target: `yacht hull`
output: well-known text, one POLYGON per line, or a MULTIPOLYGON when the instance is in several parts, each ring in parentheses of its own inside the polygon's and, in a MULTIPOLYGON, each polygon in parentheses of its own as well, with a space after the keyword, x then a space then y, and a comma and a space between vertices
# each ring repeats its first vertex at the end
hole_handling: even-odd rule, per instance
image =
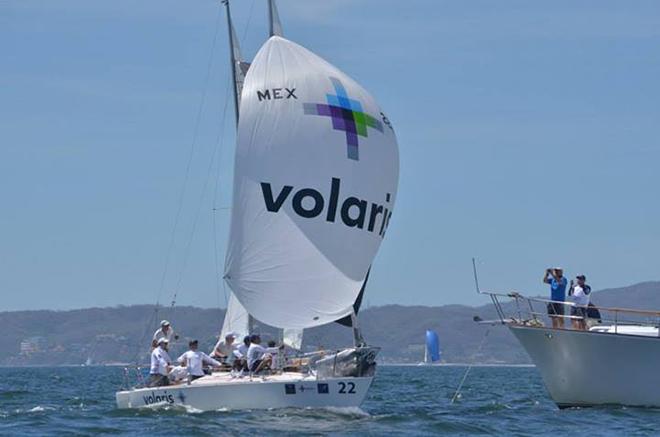
POLYGON ((118 408, 151 408, 163 406, 181 406, 203 411, 209 411, 225 409, 260 409, 298 407, 358 407, 363 401, 374 377, 353 377, 319 378, 291 373, 264 377, 252 377, 234 378, 227 374, 223 375, 216 374, 196 380, 189 384, 183 384, 153 388, 141 388, 117 392, 116 399, 118 408))
POLYGON ((657 368, 660 361, 660 338, 598 332, 580 331, 513 325, 507 325, 528 353, 539 371, 550 396, 560 408, 611 404, 633 406, 660 407, 660 373, 657 368))

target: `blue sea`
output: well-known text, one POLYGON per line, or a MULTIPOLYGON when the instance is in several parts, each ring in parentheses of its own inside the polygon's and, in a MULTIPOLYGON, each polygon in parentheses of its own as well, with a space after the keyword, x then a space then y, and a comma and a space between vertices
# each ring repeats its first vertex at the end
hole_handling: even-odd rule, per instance
POLYGON ((471 370, 458 400, 452 404, 451 400, 465 371, 464 367, 381 367, 367 398, 361 409, 295 409, 239 411, 193 412, 178 408, 134 410, 119 410, 115 408, 114 393, 123 384, 123 369, 111 367, 0 368, 0 435, 86 435, 109 434, 134 435, 235 435, 249 433, 257 435, 407 435, 601 435, 658 435, 660 431, 660 409, 643 409, 616 407, 558 410, 548 396, 535 368, 503 367, 476 367, 471 370))

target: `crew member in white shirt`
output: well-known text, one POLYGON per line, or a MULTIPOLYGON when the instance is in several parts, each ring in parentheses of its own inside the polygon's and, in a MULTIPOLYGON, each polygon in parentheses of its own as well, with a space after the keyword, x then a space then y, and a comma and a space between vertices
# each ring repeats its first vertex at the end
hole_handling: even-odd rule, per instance
POLYGON ((251 372, 256 373, 260 372, 262 370, 270 367, 272 363, 272 357, 267 354, 274 353, 278 353, 280 349, 284 349, 283 345, 278 348, 275 347, 271 348, 266 348, 260 345, 261 340, 259 335, 252 335, 250 338, 250 345, 247 354, 247 362, 248 368, 251 372))
POLYGON ((576 275, 577 284, 574 284, 571 280, 571 286, 570 293, 573 303, 577 306, 572 306, 571 311, 571 315, 576 318, 571 318, 573 329, 580 330, 586 330, 587 328, 586 322, 588 306, 589 306, 590 300, 591 287, 586 284, 586 275, 576 275))
POLYGON ((171 326, 170 322, 166 320, 162 320, 160 324, 160 328, 154 333, 152 340, 152 347, 156 347, 159 339, 163 338, 167 339, 169 344, 172 344, 173 340, 178 340, 179 336, 176 334, 171 326))
POLYGON ((211 365, 215 367, 222 367, 221 363, 205 354, 204 352, 198 351, 198 340, 193 340, 189 342, 190 350, 181 355, 177 360, 181 365, 186 367, 191 378, 193 380, 203 377, 205 374, 203 368, 203 364, 211 365))
MULTIPOLYGON (((271 357, 271 363, 270 365, 271 369, 278 369, 283 365, 286 360, 285 357, 285 353, 286 347, 282 348, 278 348, 276 352, 268 353, 271 357)), ((276 342, 272 340, 268 342, 268 348, 276 348, 276 342)))
POLYGON ((237 347, 233 350, 234 361, 233 370, 247 370, 247 354, 249 349, 250 343, 250 336, 245 336, 242 343, 237 347))
POLYGON ((235 358, 234 351, 236 347, 235 340, 236 334, 232 333, 228 333, 223 339, 219 339, 212 352, 211 357, 216 359, 229 365, 232 365, 235 358))
POLYGON ((168 353, 168 340, 165 338, 160 338, 157 342, 157 347, 152 351, 151 355, 150 378, 148 384, 151 387, 166 386, 170 384, 168 374, 171 368, 171 359, 168 353))

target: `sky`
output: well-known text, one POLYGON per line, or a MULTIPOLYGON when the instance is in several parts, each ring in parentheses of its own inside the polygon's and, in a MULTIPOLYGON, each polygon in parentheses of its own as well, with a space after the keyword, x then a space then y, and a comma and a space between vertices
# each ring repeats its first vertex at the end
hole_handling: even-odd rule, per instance
MULTIPOLYGON (((653 1, 496 1, 280 0, 278 4, 285 36, 314 51, 357 80, 376 97, 396 129, 400 150, 400 186, 391 225, 374 263, 366 298, 366 304, 442 305, 487 303, 474 289, 471 258, 477 257, 481 289, 545 294, 541 279, 545 267, 561 265, 569 276, 585 273, 594 290, 659 279, 660 188, 660 3, 653 1)), ((225 16, 217 0, 159 0, 95 2, 84 0, 0 0, 0 231, 0 310, 63 309, 161 302, 188 305, 224 308, 225 292, 217 274, 223 263, 228 231, 234 140, 225 16)), ((245 56, 251 58, 267 37, 266 0, 233 0, 232 11, 245 56)))

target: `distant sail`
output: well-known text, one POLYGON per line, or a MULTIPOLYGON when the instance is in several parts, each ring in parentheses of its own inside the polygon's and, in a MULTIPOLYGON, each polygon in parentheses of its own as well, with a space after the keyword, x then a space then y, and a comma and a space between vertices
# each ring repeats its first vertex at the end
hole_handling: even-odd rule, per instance
POLYGON ((438 334, 434 331, 430 330, 426 330, 426 341, 425 362, 438 362, 440 359, 440 351, 438 334))
POLYGON ((239 300, 251 315, 262 322, 279 328, 304 328, 330 323, 351 314, 371 263, 386 232, 395 202, 398 182, 398 146, 390 122, 370 94, 345 74, 305 48, 278 36, 272 36, 259 51, 246 76, 242 96, 238 131, 231 226, 224 278, 239 300))
POLYGON ((232 293, 229 299, 221 333, 221 339, 224 339, 227 334, 232 333, 236 334, 239 344, 246 335, 250 334, 251 326, 250 315, 232 293))

